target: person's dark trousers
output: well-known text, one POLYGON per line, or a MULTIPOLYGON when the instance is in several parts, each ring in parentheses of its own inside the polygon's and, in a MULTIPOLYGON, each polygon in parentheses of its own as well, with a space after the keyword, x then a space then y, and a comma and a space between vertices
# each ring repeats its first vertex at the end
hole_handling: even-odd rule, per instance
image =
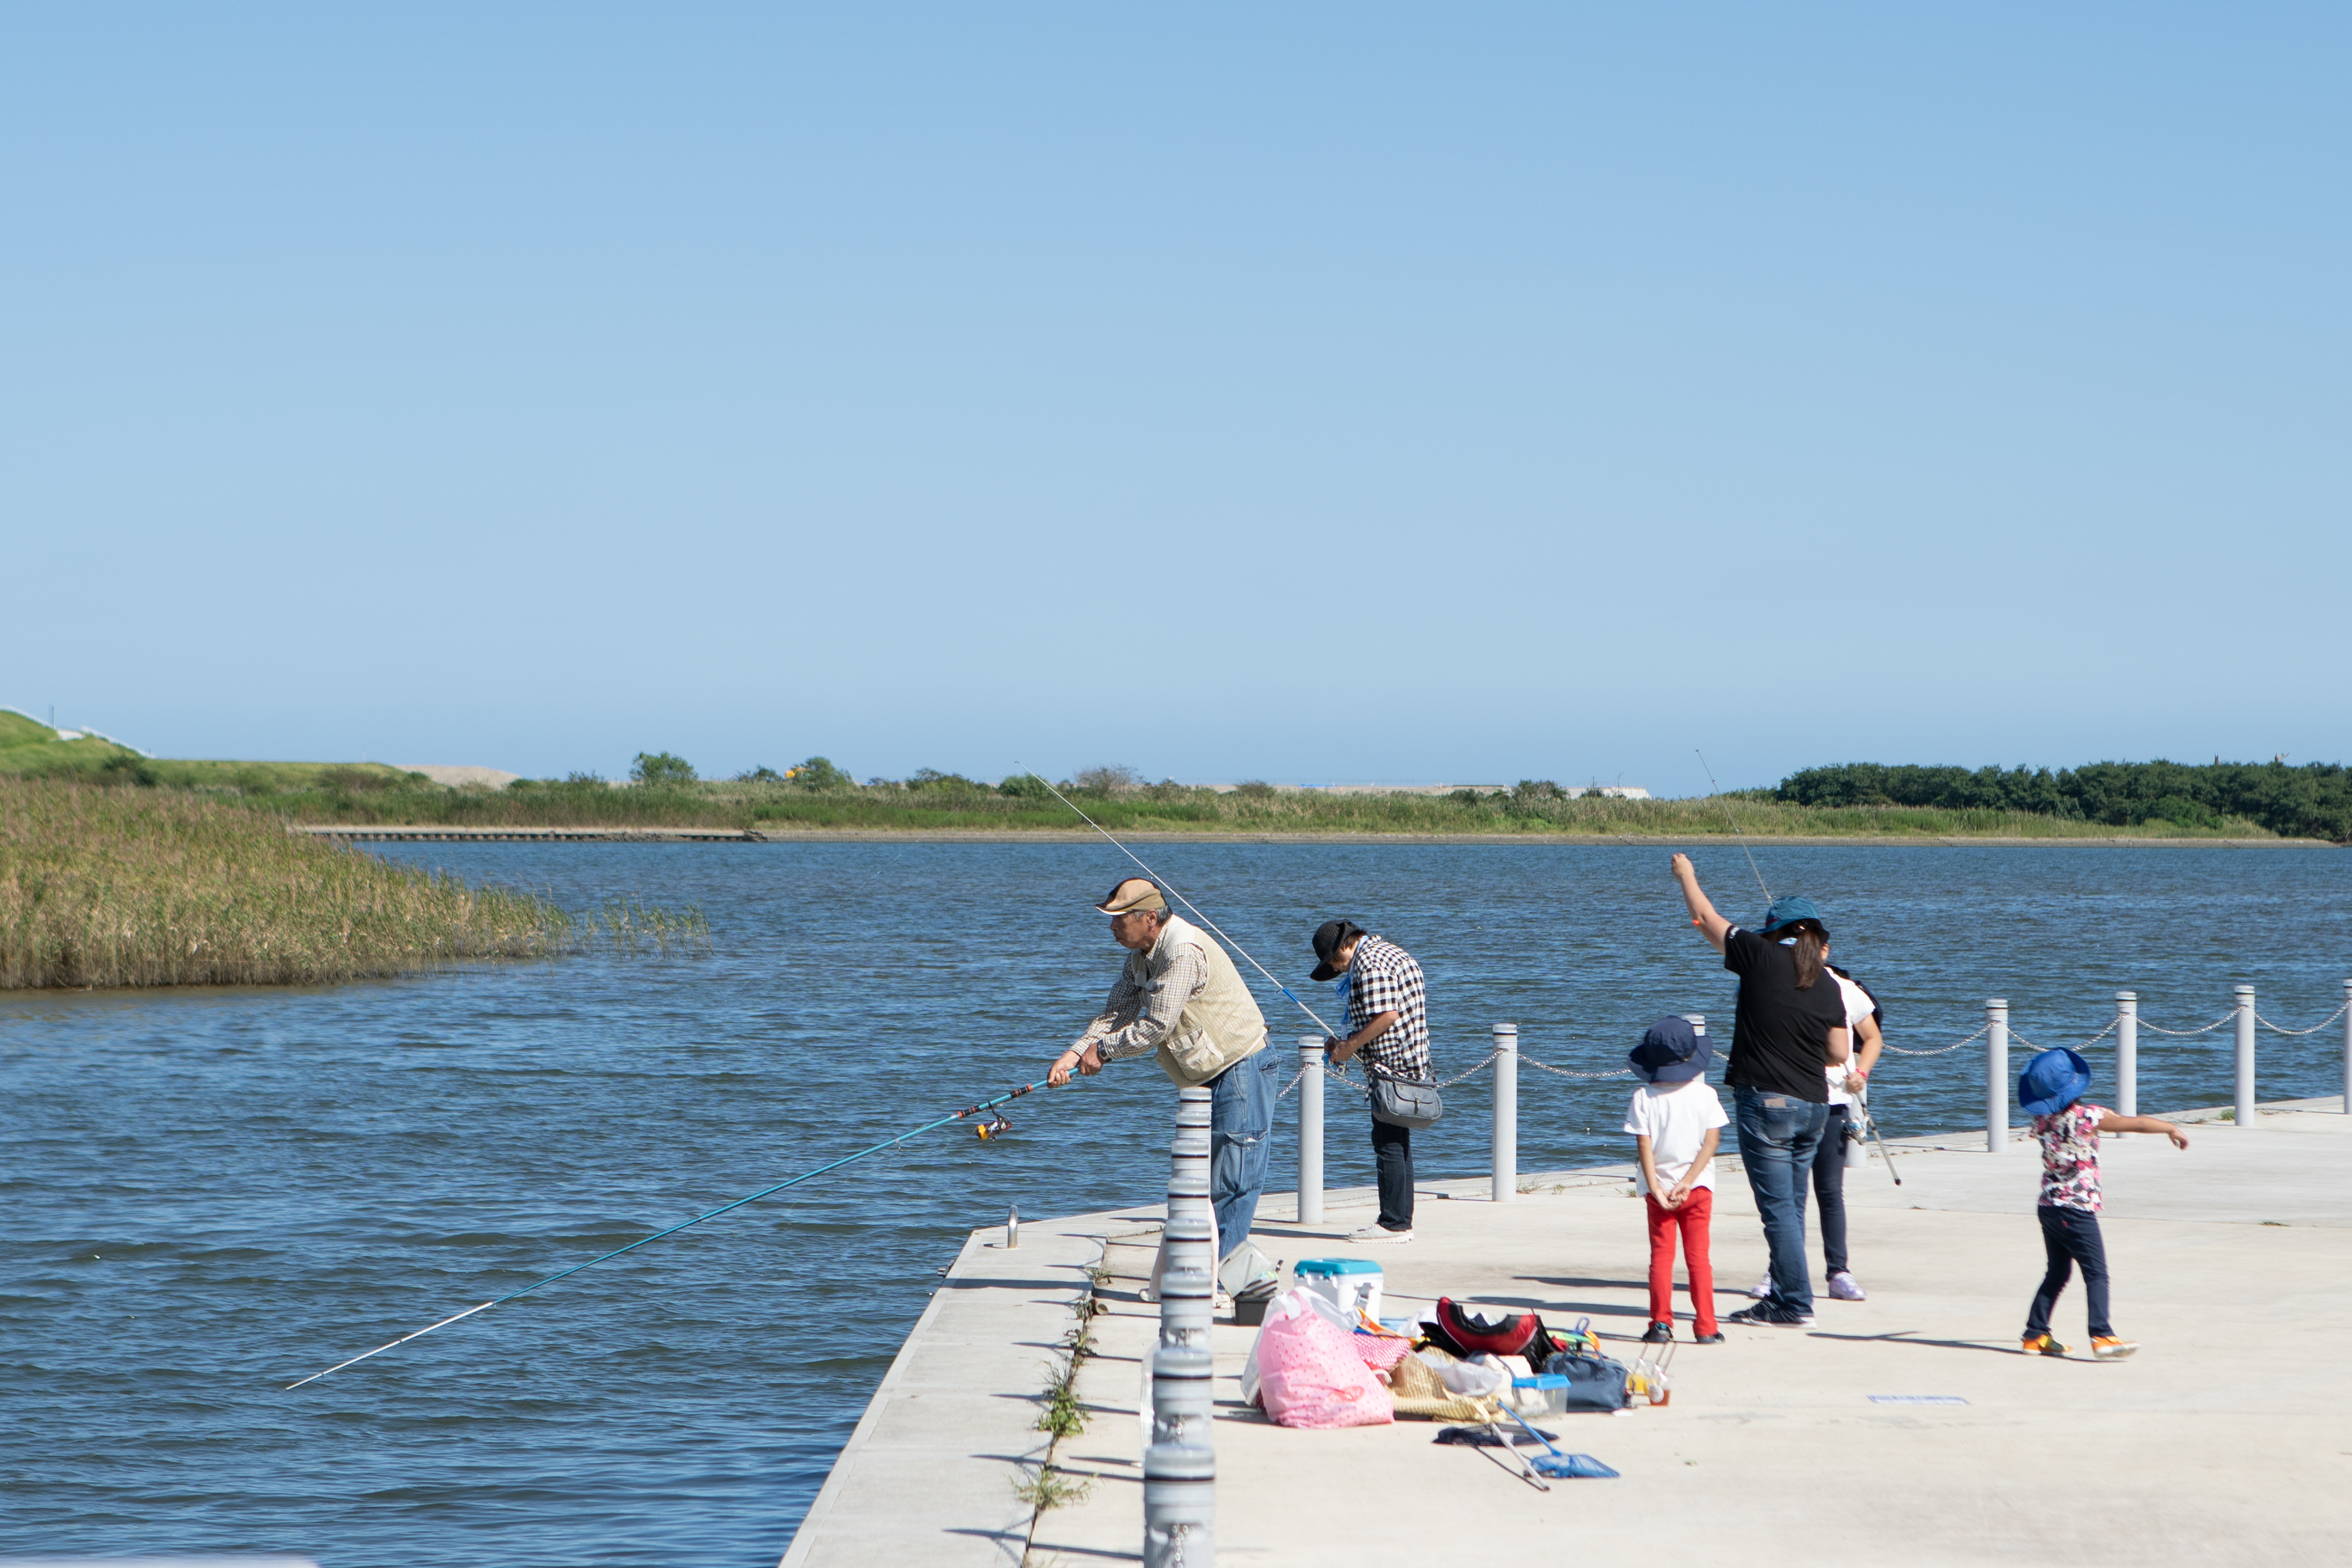
POLYGON ((2042 1205, 2037 1208, 2047 1256, 2046 1274, 2030 1309, 2025 1337, 2031 1340, 2051 1331, 2051 1314, 2076 1264, 2080 1265, 2087 1297, 2089 1333, 2095 1339, 2114 1334, 2109 1317, 2109 1278, 2097 1215, 2071 1207, 2042 1205))
POLYGON ((1414 1208, 1414 1192, 1410 1129, 1374 1121, 1371 1124, 1371 1141, 1374 1152, 1380 1207, 1378 1224, 1387 1230, 1406 1230, 1412 1227, 1414 1208))
POLYGON ((1229 1253, 1247 1239, 1265 1184, 1271 1153, 1271 1131, 1276 1098, 1279 1064, 1272 1049, 1261 1049, 1207 1082, 1211 1091, 1211 1197, 1221 1252, 1229 1253))
POLYGON ((1767 1302, 1790 1311, 1810 1315, 1813 1298, 1804 1252, 1805 1188, 1827 1119, 1827 1105, 1743 1086, 1735 1089, 1739 1152, 1763 1225, 1770 1256, 1773 1289, 1767 1302))
POLYGON ((1850 1108, 1841 1103, 1827 1106, 1828 1117, 1811 1168, 1811 1185, 1818 1213, 1828 1275, 1848 1270, 1847 1226, 1843 1184, 1850 1108))

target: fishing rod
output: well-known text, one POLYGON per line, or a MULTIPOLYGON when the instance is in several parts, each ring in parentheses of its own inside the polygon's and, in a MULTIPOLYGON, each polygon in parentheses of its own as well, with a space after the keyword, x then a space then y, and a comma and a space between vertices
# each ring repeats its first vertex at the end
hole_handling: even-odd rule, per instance
POLYGON ((1132 851, 1117 839, 1042 775, 1032 773, 1046 789, 1143 870, 1149 878, 1169 893, 1309 1016, 1330 1037, 1339 1034, 1262 964, 1132 851))
POLYGON ((1869 1110, 1866 1098, 1867 1090, 1866 1086, 1863 1090, 1855 1091, 1854 1105, 1860 1115, 1861 1124, 1866 1137, 1876 1141, 1881 1157, 1893 1178, 1895 1186, 1901 1187, 1903 1181, 1895 1165, 1876 1121, 1869 1110))
POLYGON ((495 1300, 479 1304, 288 1385, 288 1392, 471 1316, 512 1300, 592 1267, 872 1154, 896 1146, 916 1136, 990 1110, 1033 1091, 1042 1086, 1030 1083, 771 1186, 554 1274, 495 1300))
POLYGON ((1724 799, 1713 774, 1705 761, 1703 752, 1694 748, 1709 780, 1711 788, 1723 805, 1727 820, 1741 846, 1768 905, 1772 901, 1772 896, 1765 883, 1743 833, 1731 811, 1727 799, 1724 799))

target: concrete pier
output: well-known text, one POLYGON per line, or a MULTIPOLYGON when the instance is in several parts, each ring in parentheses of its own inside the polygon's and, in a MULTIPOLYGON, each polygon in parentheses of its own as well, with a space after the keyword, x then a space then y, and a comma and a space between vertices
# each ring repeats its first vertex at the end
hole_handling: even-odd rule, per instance
MULTIPOLYGON (((2189 1151, 2145 1135, 2105 1141, 2106 1231, 2118 1331, 2144 1347, 2125 1363, 2091 1362, 2079 1280, 2062 1300, 2054 1331, 2075 1352, 2061 1362, 2018 1352, 2022 1319, 2042 1267, 2031 1152, 1987 1158, 1981 1132, 1896 1142, 1897 1189, 1880 1158, 1846 1173, 1854 1268, 1871 1300, 1818 1302, 1812 1330, 1727 1328, 1723 1346, 1694 1346, 1683 1302, 1673 1403, 1624 1415, 1549 1417, 1563 1449, 1594 1454, 1623 1476, 1531 1489, 1478 1450, 1435 1447, 1425 1421, 1333 1432, 1285 1431, 1241 1404, 1236 1376, 1255 1330, 1215 1326, 1218 1552, 1226 1563, 1364 1563, 1702 1556, 1747 1563, 2319 1563, 2343 1561, 2352 1523, 2352 1119, 2331 1099, 2262 1106, 2258 1131, 2187 1112, 2189 1151)), ((783 1560, 786 1568, 891 1563, 992 1565, 1141 1561, 1139 1374, 1158 1319, 1136 1296, 1157 1244, 1156 1208, 1024 1224, 1018 1250, 1004 1250, 1001 1227, 974 1233, 886 1379, 783 1560), (1102 1304, 1076 1386, 1090 1416, 1085 1432, 1055 1444, 1034 1427, 1053 1361, 1089 1289, 1102 1304), (1048 1464, 1058 1507, 1022 1500, 1048 1464)), ((1423 1184, 1413 1244, 1364 1251, 1385 1268, 1391 1314, 1417 1310, 1439 1295, 1542 1314, 1558 1328, 1587 1315, 1625 1361, 1646 1321, 1643 1213, 1622 1167, 1522 1178, 1515 1204, 1486 1202, 1486 1178, 1423 1184)), ((1766 1257, 1744 1178, 1724 1163, 1713 1229, 1719 1312, 1742 1306, 1766 1257)), ((1270 1193, 1255 1233, 1260 1247, 1286 1260, 1350 1253, 1343 1238, 1375 1204, 1363 1189, 1326 1194, 1324 1224, 1297 1225, 1293 1199, 1270 1193)))

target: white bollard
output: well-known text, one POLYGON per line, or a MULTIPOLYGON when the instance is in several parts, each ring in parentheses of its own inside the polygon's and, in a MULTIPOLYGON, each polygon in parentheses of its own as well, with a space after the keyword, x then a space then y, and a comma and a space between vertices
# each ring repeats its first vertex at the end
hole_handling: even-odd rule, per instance
POLYGON ((1989 999, 1986 1004, 1987 1025, 1987 1092, 1986 1110, 1988 1153, 2003 1154, 2008 1142, 2011 1090, 2008 1064, 2008 1002, 2004 999, 1989 999))
POLYGON ((1516 1023, 1499 1023, 1493 1026, 1493 1039, 1496 1051, 1493 1103, 1494 1122, 1491 1171, 1491 1202, 1498 1203, 1515 1201, 1517 1182, 1516 1141, 1517 1121, 1516 1093, 1518 1031, 1516 1023))
POLYGON ((1150 1433, 1144 1456, 1144 1559, 1148 1568, 1173 1568, 1213 1563, 1214 1457, 1211 1447, 1210 1359, 1216 1245, 1208 1177, 1212 1091, 1203 1086, 1181 1089, 1160 1272, 1156 1280, 1160 1308, 1160 1339, 1145 1362, 1145 1395, 1150 1405, 1150 1433))
POLYGON ((1145 1532, 1143 1554, 1144 1568, 1213 1568, 1214 1561, 1214 1462, 1213 1450, 1200 1447, 1155 1444, 1146 1449, 1143 1461, 1145 1532))
POLYGON ((1323 1220, 1324 1044, 1322 1036, 1300 1036, 1297 1041, 1302 1075, 1299 1079, 1298 1117, 1297 1221, 1301 1224, 1317 1224, 1323 1220))
POLYGON ((2123 1116, 2137 1116, 2137 1001, 2136 991, 2117 991, 2116 994, 2117 1016, 2116 1034, 2116 1110, 2123 1116))
POLYGON ((2343 982, 2346 1011, 2344 1033, 2344 1112, 2352 1115, 2352 977, 2343 982))
POLYGON ((2235 987, 2235 1064, 2234 1120, 2238 1127, 2251 1129, 2255 1125, 2255 994, 2253 986, 2242 984, 2235 987))

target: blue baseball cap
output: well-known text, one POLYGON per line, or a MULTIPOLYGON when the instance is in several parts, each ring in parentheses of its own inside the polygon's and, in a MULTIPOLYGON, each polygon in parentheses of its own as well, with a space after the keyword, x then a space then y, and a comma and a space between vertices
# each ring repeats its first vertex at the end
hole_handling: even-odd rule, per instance
POLYGON ((1628 1067, 1645 1081, 1665 1083, 1687 1081, 1703 1076, 1713 1057, 1709 1038, 1697 1033, 1687 1019, 1675 1015, 1659 1019, 1646 1030, 1641 1044, 1627 1055, 1628 1067))
POLYGON ((1780 931, 1802 921, 1811 921, 1826 928, 1816 907, 1810 900, 1801 896, 1789 896, 1773 900, 1769 908, 1759 936, 1770 937, 1780 931))
POLYGON ((2091 1072, 2084 1058, 2070 1048, 2045 1049, 2034 1056, 2018 1078, 2018 1094, 2021 1109, 2032 1116, 2045 1116, 2063 1110, 2087 1091, 2091 1082, 2091 1072))

